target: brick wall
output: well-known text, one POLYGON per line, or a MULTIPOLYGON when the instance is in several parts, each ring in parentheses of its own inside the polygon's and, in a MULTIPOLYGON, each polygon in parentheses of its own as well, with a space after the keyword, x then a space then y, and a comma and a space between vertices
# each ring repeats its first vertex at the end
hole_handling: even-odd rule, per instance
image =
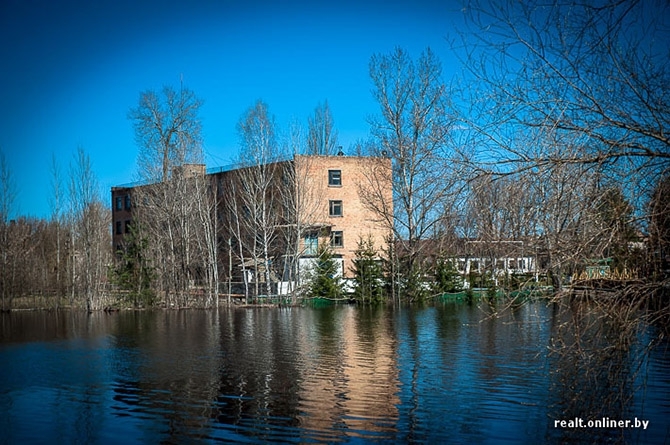
POLYGON ((333 247, 333 252, 344 259, 344 277, 350 277, 359 240, 371 236, 379 254, 386 243, 385 239, 389 232, 388 224, 378 213, 370 209, 366 201, 383 199, 392 215, 392 203, 391 164, 390 159, 380 158, 336 156, 298 156, 296 160, 298 187, 303 187, 305 193, 309 196, 307 210, 303 223, 312 224, 324 227, 319 243, 331 241, 331 232, 342 232, 342 246, 333 247), (382 196, 364 197, 361 193, 361 187, 366 187, 373 175, 376 179, 377 188, 382 191, 382 196), (331 216, 331 206, 332 202, 341 203, 341 216, 331 216), (329 172, 339 173, 340 184, 329 184, 329 172))

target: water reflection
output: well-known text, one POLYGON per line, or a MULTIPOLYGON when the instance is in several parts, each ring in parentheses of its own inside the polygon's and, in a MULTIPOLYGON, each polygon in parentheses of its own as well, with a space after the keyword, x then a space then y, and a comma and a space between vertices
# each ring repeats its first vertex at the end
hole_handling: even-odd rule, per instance
POLYGON ((110 314, 50 313, 4 313, 0 319, 0 428, 7 443, 42 441, 115 443, 122 435, 126 441, 180 443, 201 440, 231 442, 427 442, 448 443, 568 441, 587 444, 599 439, 662 443, 670 437, 667 418, 670 413, 670 362, 666 343, 658 342, 652 350, 644 349, 657 338, 652 327, 630 324, 628 332, 584 307, 533 302, 502 311, 500 307, 454 304, 422 308, 233 309, 214 311, 153 311, 110 314), (649 431, 555 429, 552 420, 578 416, 585 418, 604 415, 614 419, 636 417, 652 421, 649 431))
POLYGON ((337 435, 345 435, 350 437, 389 438, 393 436, 399 401, 397 396, 398 380, 397 372, 395 334, 390 318, 385 316, 384 311, 367 308, 359 310, 350 307, 343 310, 333 310, 314 312, 315 318, 306 332, 300 347, 301 356, 306 359, 301 373, 300 404, 301 427, 313 431, 332 431, 337 435))
MULTIPOLYGON (((658 330, 639 319, 642 312, 629 305, 602 306, 592 301, 571 301, 556 305, 552 314, 553 336, 549 347, 553 370, 550 381, 552 399, 550 405, 553 418, 578 418, 597 420, 644 418, 645 396, 648 378, 656 373, 650 371, 650 366, 668 369, 667 343, 657 344, 660 339, 658 330)), ((623 428, 592 429, 591 436, 594 441, 617 441, 624 442, 637 435, 635 431, 623 428)), ((575 440, 581 437, 583 431, 567 429, 563 433, 564 440, 575 440)), ((668 437, 668 421, 663 421, 657 428, 664 438, 668 437)), ((666 399, 668 395, 667 387, 664 392, 666 399)))

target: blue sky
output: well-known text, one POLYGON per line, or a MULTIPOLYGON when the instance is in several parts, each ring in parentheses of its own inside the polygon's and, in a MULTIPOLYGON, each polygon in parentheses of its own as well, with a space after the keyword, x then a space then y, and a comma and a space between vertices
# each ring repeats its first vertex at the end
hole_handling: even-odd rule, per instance
POLYGON ((357 140, 368 136, 367 117, 377 112, 368 72, 369 58, 375 53, 387 53, 400 45, 416 57, 429 45, 442 61, 446 82, 456 70, 445 37, 451 34, 461 15, 457 2, 387 1, 302 2, 238 1, 97 1, 3 0, 0 4, 0 101, 1 107, 0 144, 18 191, 13 214, 48 217, 51 191, 50 159, 54 153, 65 173, 79 145, 89 153, 106 200, 111 186, 135 180, 137 151, 127 110, 137 105, 140 92, 148 89, 159 90, 165 85, 179 86, 180 79, 206 102, 201 111, 207 167, 230 163, 238 148, 237 120, 258 99, 264 99, 282 129, 294 118, 304 123, 320 101, 328 100, 344 151, 357 140))

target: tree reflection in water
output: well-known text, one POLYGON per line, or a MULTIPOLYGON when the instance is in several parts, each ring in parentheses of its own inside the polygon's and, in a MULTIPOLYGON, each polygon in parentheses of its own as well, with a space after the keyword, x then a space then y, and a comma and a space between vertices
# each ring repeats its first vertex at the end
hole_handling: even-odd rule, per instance
POLYGON ((122 437, 130 441, 178 443, 200 440, 234 442, 396 442, 475 443, 496 441, 590 443, 596 441, 664 442, 669 436, 670 357, 666 354, 668 318, 656 317, 663 312, 633 300, 609 301, 565 298, 551 302, 543 300, 521 302, 442 303, 424 307, 247 308, 212 310, 120 312, 116 314, 22 313, 0 314, 0 427, 8 444, 55 437, 63 442, 104 443, 122 437), (556 429, 553 421, 572 417, 651 420, 649 431, 606 429, 556 429), (34 413, 37 405, 40 413, 37 422, 34 413))
MULTIPOLYGON (((580 418, 584 421, 608 419, 614 420, 643 419, 645 414, 639 409, 644 400, 636 400, 645 395, 651 355, 659 344, 663 344, 667 334, 668 306, 654 295, 639 296, 620 291, 612 294, 596 293, 574 294, 569 297, 556 298, 552 306, 551 322, 553 326, 549 357, 551 364, 551 390, 550 417, 554 419, 571 419, 580 418)), ((626 442, 634 432, 621 428, 589 428, 588 433, 590 441, 604 440, 626 442)), ((562 430, 564 440, 584 439, 586 433, 584 429, 567 429, 562 430)))

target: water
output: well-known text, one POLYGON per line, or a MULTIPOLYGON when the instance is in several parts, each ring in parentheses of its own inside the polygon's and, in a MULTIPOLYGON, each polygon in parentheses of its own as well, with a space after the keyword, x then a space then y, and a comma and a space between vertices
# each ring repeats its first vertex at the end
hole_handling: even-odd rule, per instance
POLYGON ((575 333, 564 330, 571 315, 543 302, 532 302, 493 316, 487 307, 452 303, 423 308, 362 308, 222 309, 218 311, 158 311, 84 314, 31 312, 0 315, 0 443, 213 443, 217 442, 272 443, 510 443, 623 441, 633 443, 670 443, 670 351, 665 342, 658 342, 649 354, 643 347, 657 336, 653 327, 636 332, 638 342, 617 353, 606 347, 567 353, 556 352, 556 343, 575 333), (611 419, 648 419, 648 430, 611 428, 555 429, 554 420, 604 415, 611 419), (599 351, 609 354, 596 370, 583 367, 599 356, 599 351))

